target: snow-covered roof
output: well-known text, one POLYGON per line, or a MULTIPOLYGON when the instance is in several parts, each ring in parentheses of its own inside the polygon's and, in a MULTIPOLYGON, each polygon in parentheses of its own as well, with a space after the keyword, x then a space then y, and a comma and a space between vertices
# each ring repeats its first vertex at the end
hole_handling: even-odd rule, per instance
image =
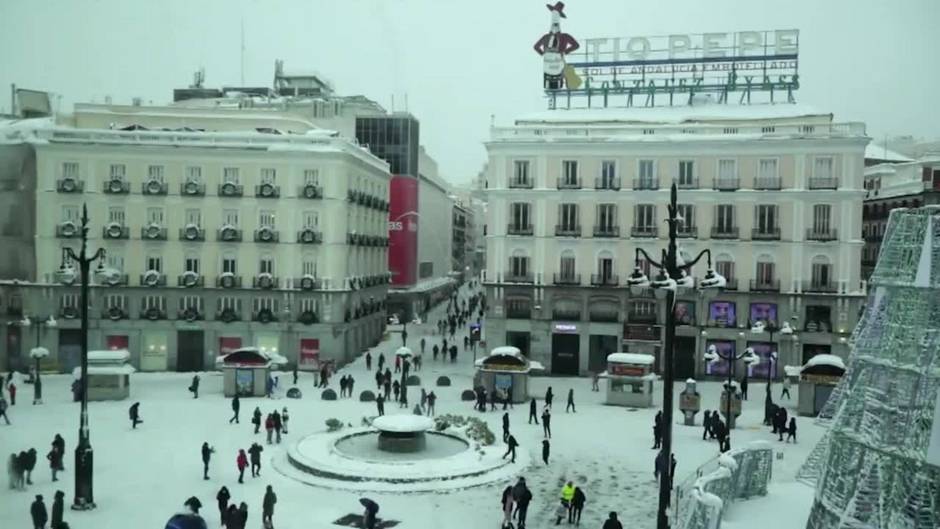
POLYGON ((419 432, 429 430, 434 427, 434 421, 428 417, 411 414, 382 415, 373 420, 372 427, 382 431, 405 433, 410 432, 419 432))
MULTIPOLYGON (((105 366, 88 366, 88 372, 89 376, 102 375, 130 375, 136 371, 134 367, 128 364, 123 365, 105 366)), ((73 369, 73 377, 80 378, 81 372, 80 366, 73 369)))
POLYGON ((631 353, 613 353, 607 356, 607 362, 646 365, 653 365, 655 361, 654 355, 631 353))
POLYGON ((221 355, 216 358, 216 363, 222 365, 229 365, 248 364, 261 366, 274 365, 286 365, 288 362, 287 358, 276 352, 270 351, 263 351, 256 347, 243 347, 232 351, 225 355, 221 355))
POLYGON ((491 350, 489 354, 490 356, 505 355, 519 357, 521 358, 522 356, 521 350, 516 347, 512 346, 500 346, 491 350))
POLYGON ((405 357, 414 355, 410 348, 406 347, 399 347, 395 352, 396 357, 397 356, 401 356, 405 357))
POLYGON ((48 357, 50 353, 48 349, 43 347, 38 347, 30 349, 29 357, 35 359, 39 358, 43 358, 48 357))
POLYGON ((125 349, 117 349, 113 350, 104 350, 88 351, 88 360, 89 364, 116 363, 122 363, 128 361, 130 358, 130 353, 125 349))
POLYGON ((868 159, 882 160, 890 162, 908 162, 913 161, 911 158, 895 151, 888 149, 884 146, 873 143, 866 145, 864 157, 868 159))
POLYGON ((832 114, 821 112, 812 107, 800 104, 781 103, 777 104, 755 104, 751 105, 719 104, 661 107, 605 108, 579 109, 559 109, 536 112, 516 119, 515 125, 539 124, 608 123, 644 123, 675 124, 726 121, 751 121, 808 117, 812 116, 832 118, 832 114))
POLYGON ((819 354, 812 357, 812 358, 803 365, 801 371, 814 366, 830 366, 839 368, 845 371, 846 367, 845 364, 841 357, 830 354, 819 354))

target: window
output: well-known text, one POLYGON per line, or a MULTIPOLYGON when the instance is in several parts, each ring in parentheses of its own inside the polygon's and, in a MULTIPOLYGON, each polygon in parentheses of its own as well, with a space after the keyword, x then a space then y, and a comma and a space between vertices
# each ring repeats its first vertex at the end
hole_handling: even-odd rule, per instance
POLYGON ((601 164, 601 168, 602 188, 609 189, 615 187, 616 169, 616 162, 612 160, 604 160, 601 164))
POLYGON ((759 285, 769 285, 773 283, 774 279, 774 262, 767 262, 759 261, 756 266, 756 280, 759 285))
POLYGON ((223 168, 223 183, 238 184, 239 182, 239 168, 233 167, 223 168))
POLYGON ((305 229, 316 229, 318 225, 318 213, 314 211, 307 211, 303 213, 302 219, 303 227, 305 229))
POLYGON ((678 186, 694 186, 694 162, 690 160, 679 161, 679 177, 678 186))
POLYGON ((778 229, 778 210, 776 205, 758 205, 756 208, 756 225, 758 233, 763 234, 774 234, 778 229))
POLYGON ((203 302, 201 296, 191 295, 185 295, 180 300, 180 304, 181 310, 192 310, 197 312, 202 313, 203 302))
POLYGON ((191 224, 197 226, 201 226, 201 209, 185 209, 185 215, 186 225, 191 224))
POLYGON ((164 166, 160 165, 148 165, 147 177, 148 181, 155 181, 161 183, 163 183, 165 179, 164 170, 164 166))
POLYGON ((75 205, 67 205, 61 207, 62 218, 62 222, 67 222, 80 223, 80 216, 79 207, 75 205))
POLYGON ((62 294, 60 304, 60 308, 72 308, 77 309, 80 307, 79 302, 79 295, 76 293, 69 294, 62 294))
POLYGON ((574 186, 578 185, 578 162, 573 160, 565 160, 563 163, 563 182, 565 185, 574 186))
POLYGON ((813 178, 825 179, 832 178, 833 160, 831 157, 818 157, 814 159, 813 178))
POLYGON ((277 313, 278 309, 278 304, 276 299, 272 298, 253 298, 253 309, 255 313, 259 312, 263 310, 267 310, 275 314, 277 313))
POLYGON ((830 222, 831 206, 824 204, 813 205, 813 233, 820 234, 828 234, 830 230, 830 222))
POLYGON ((734 277, 734 262, 729 260, 718 260, 715 265, 715 269, 718 274, 724 277, 730 282, 734 277))
POLYGON ((125 309, 127 304, 126 296, 118 294, 110 294, 105 297, 105 306, 109 308, 114 307, 121 309, 125 309))
POLYGON ((240 300, 233 296, 226 296, 219 298, 218 302, 220 311, 230 310, 231 311, 240 312, 241 308, 240 300))
POLYGON ((573 231, 578 229, 578 206, 575 204, 560 204, 559 221, 562 229, 568 231, 573 231))
POLYGON ((655 226, 655 210, 656 206, 651 204, 640 204, 636 206, 636 214, 635 223, 636 227, 646 230, 652 230, 655 226))
POLYGON ((574 253, 566 253, 560 257, 559 275, 563 278, 574 278, 576 269, 576 263, 574 253))
POLYGON ((268 256, 266 257, 262 257, 259 262, 259 274, 269 274, 273 275, 274 271, 274 261, 273 257, 268 256))
POLYGON ((185 178, 187 183, 197 183, 197 184, 202 182, 202 168, 197 166, 189 166, 185 168, 185 178))
POLYGON ((259 227, 267 227, 273 229, 275 226, 275 212, 271 210, 263 210, 259 212, 259 227))
POLYGON ((598 273, 603 282, 606 283, 612 278, 613 274, 613 259, 610 257, 600 257, 598 260, 598 273))
POLYGON ((777 159, 761 159, 759 162, 759 167, 758 178, 766 183, 774 181, 777 177, 777 159))
POLYGON ((239 224, 239 210, 235 209, 227 209, 223 211, 223 224, 225 225, 237 227, 239 224))
POLYGON ((318 305, 316 299, 306 298, 302 299, 300 304, 302 312, 309 312, 318 313, 319 311, 318 305))
POLYGON ((304 185, 319 185, 319 169, 305 169, 303 173, 303 179, 304 185))
POLYGON ((680 226, 680 231, 687 231, 695 226, 695 212, 693 204, 679 204, 677 207, 678 214, 683 219, 683 223, 680 226))
POLYGON ((165 310, 165 297, 157 295, 149 295, 144 297, 143 302, 143 310, 157 310, 161 312, 165 310))
POLYGON ((111 164, 109 174, 111 180, 124 180, 126 176, 126 166, 123 164, 111 164))
POLYGON ((185 272, 191 272, 196 274, 200 274, 200 261, 198 257, 187 257, 184 264, 185 272))
POLYGON ((518 185, 529 185, 529 161, 519 160, 514 161, 513 184, 518 185))
POLYGON ((511 214, 512 224, 515 229, 522 229, 527 228, 530 224, 530 203, 513 203, 511 206, 511 214))
POLYGON ((111 206, 109 209, 109 214, 108 218, 110 223, 116 223, 123 226, 125 219, 125 212, 123 206, 111 206))
POLYGON ((654 178, 654 160, 639 160, 638 173, 641 184, 648 186, 652 185, 654 178))
POLYGON ((514 256, 510 258, 510 272, 513 277, 523 277, 528 275, 528 257, 524 256, 514 256))
POLYGON ((637 300, 632 303, 632 316, 655 316, 657 309, 656 302, 648 300, 637 300))
POLYGON ((106 257, 107 267, 120 271, 124 270, 124 260, 123 255, 112 250, 108 252, 106 257))
POLYGON ((267 184, 274 185, 276 181, 276 169, 272 168, 262 168, 260 174, 260 180, 261 184, 267 184))
POLYGON ((311 276, 316 277, 317 273, 317 268, 316 261, 311 258, 306 258, 302 264, 302 271, 303 275, 307 275, 311 276))
POLYGON ((237 274, 236 262, 236 258, 229 256, 225 256, 227 257, 223 257, 222 264, 222 273, 237 274))
POLYGON ((732 180, 736 178, 736 160, 730 159, 725 159, 723 160, 719 160, 719 165, 718 178, 721 180, 732 180))
POLYGON ((62 167, 62 179, 69 178, 77 180, 79 177, 79 164, 76 162, 63 162, 62 167))
POLYGON ((597 207, 597 222, 598 226, 601 231, 609 231, 613 230, 617 223, 617 212, 615 204, 599 204, 597 207))
POLYGON ((832 275, 832 265, 827 263, 812 263, 812 287, 826 287, 831 285, 832 275))
POLYGON ((146 216, 148 225, 150 224, 163 225, 164 221, 164 209, 161 207, 148 207, 146 211, 146 216))
POLYGON ((725 204, 716 206, 716 231, 723 233, 728 233, 734 231, 734 206, 725 204))
POLYGON ((159 256, 151 256, 147 258, 146 264, 147 262, 146 269, 147 271, 151 271, 162 272, 162 258, 159 256))

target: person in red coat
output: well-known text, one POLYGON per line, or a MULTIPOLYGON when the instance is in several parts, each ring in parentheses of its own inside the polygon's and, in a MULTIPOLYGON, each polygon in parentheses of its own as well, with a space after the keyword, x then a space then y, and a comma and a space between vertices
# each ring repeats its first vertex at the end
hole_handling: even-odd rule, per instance
POLYGON ((553 5, 545 5, 551 13, 552 20, 549 32, 543 35, 534 45, 534 50, 543 57, 544 79, 544 88, 556 90, 562 88, 564 79, 563 75, 565 66, 564 56, 569 54, 579 49, 580 45, 570 34, 564 33, 560 30, 560 18, 566 18, 563 2, 557 2, 553 5))
POLYGON ((238 482, 243 484, 243 476, 245 468, 248 466, 248 459, 244 449, 240 449, 237 458, 237 466, 239 473, 239 477, 238 482))

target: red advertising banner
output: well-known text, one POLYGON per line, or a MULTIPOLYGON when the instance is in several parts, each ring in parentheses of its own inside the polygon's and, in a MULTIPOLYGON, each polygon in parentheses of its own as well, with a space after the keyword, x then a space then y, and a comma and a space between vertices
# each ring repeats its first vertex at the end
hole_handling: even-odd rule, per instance
POLYGON ((319 369, 319 339, 300 339, 300 357, 299 366, 304 368, 319 369))
POLYGON ((242 339, 239 337, 219 337, 219 354, 224 355, 242 347, 242 339))
POLYGON ((418 241, 418 179, 413 177, 400 175, 393 175, 390 184, 390 197, 388 227, 389 238, 388 265, 392 275, 391 284, 395 286, 409 286, 415 284, 417 272, 418 241))
POLYGON ((106 346, 108 350, 113 350, 128 349, 129 344, 129 340, 127 335, 107 335, 106 338, 106 346))

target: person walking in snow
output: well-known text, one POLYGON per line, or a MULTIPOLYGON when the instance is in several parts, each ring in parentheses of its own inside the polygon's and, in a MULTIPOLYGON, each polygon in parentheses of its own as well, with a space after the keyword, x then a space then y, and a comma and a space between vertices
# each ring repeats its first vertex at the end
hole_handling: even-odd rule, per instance
POLYGON ((654 444, 652 449, 659 449, 661 445, 662 441, 662 430, 663 426, 662 423, 663 419, 661 410, 657 412, 657 413, 654 419, 653 433, 654 435, 654 444))
POLYGON ((439 351, 439 346, 435 343, 432 348, 432 352, 433 360, 436 362, 438 358, 439 351))
POLYGON ((512 515, 514 504, 514 499, 512 495, 513 487, 511 484, 505 488, 502 494, 501 501, 501 505, 503 513, 503 521, 501 527, 505 529, 512 527, 512 515))
POLYGON ((425 351, 426 342, 425 337, 422 337, 420 341, 420 351, 422 355, 425 351))
POLYGON ((9 488, 16 491, 18 483, 18 468, 17 454, 12 452, 7 461, 7 468, 9 488))
POLYGON ((252 443, 248 451, 250 455, 252 477, 260 477, 261 464, 261 460, 260 455, 263 451, 263 447, 257 443, 252 443))
POLYGON ((64 491, 58 490, 54 493, 54 498, 51 510, 51 529, 61 529, 62 525, 64 522, 64 491))
POLYGON ((384 416, 384 407, 385 399, 383 395, 379 394, 376 398, 376 403, 378 416, 384 416))
POLYGON ((228 424, 234 423, 239 424, 239 420, 240 402, 239 397, 236 393, 233 397, 231 404, 231 407, 233 411, 233 415, 228 424))
POLYGON ((385 354, 380 352, 378 358, 377 369, 378 373, 382 371, 385 363, 385 354))
POLYGON ((267 444, 272 444, 274 428, 274 422, 273 415, 269 413, 265 419, 265 427, 267 435, 267 444))
POLYGON ((136 402, 130 406, 129 411, 129 417, 132 423, 132 428, 136 429, 136 425, 143 422, 139 415, 139 409, 140 403, 136 402))
POLYGON ((509 430, 510 424, 509 417, 508 413, 504 413, 502 417, 503 442, 506 442, 510 434, 509 430))
POLYGON ((545 465, 549 465, 550 447, 550 441, 547 439, 543 439, 542 444, 542 459, 545 465))
POLYGON ((405 379, 409 376, 411 364, 409 360, 407 358, 402 360, 402 378, 405 379))
POLYGON ((400 404, 400 408, 408 408, 407 385, 403 384, 400 387, 400 396, 399 400, 400 404))
POLYGON ((580 520, 583 509, 586 502, 586 496, 581 487, 575 487, 574 494, 572 499, 570 512, 569 515, 569 523, 574 522, 576 526, 580 526, 580 520))
POLYGON ((592 375, 592 391, 595 392, 601 391, 599 389, 599 373, 595 371, 592 375))
POLYGON ((785 397, 789 400, 791 397, 790 393, 791 383, 789 377, 784 377, 782 382, 781 401, 785 397))
POLYGON ((32 471, 34 470, 37 462, 37 453, 35 448, 30 448, 27 452, 26 450, 23 466, 23 470, 25 474, 25 480, 27 485, 32 485, 31 476, 32 471))
POLYGON ((340 390, 340 398, 344 398, 346 396, 347 384, 347 380, 345 375, 340 378, 339 382, 340 390))
POLYGON ((532 494, 526 485, 525 478, 520 477, 517 483, 513 488, 512 494, 516 505, 516 510, 515 514, 518 524, 518 529, 525 529, 526 525, 526 519, 528 506, 532 498, 532 494))
POLYGON ((45 526, 48 520, 48 515, 46 507, 43 501, 43 495, 36 495, 35 500, 30 507, 30 512, 34 529, 45 529, 45 526))
POLYGON ((552 406, 552 402, 553 396, 552 388, 553 387, 549 386, 546 392, 545 397, 545 406, 549 408, 553 407, 552 406))
MULTIPOLYGON (((10 381, 7 388, 10 396, 10 405, 14 407, 16 400, 16 396, 17 388, 14 382, 10 381)), ((11 375, 12 377, 12 372, 11 375)))
POLYGON ((402 346, 405 347, 407 346, 407 340, 408 334, 406 329, 403 329, 401 334, 402 342, 402 346))
POLYGON ((703 418, 703 431, 702 440, 706 440, 711 432, 712 426, 712 418, 710 410, 705 410, 703 418))
POLYGON ((795 417, 791 417, 789 420, 789 424, 787 428, 787 436, 786 441, 788 444, 792 438, 793 441, 795 445, 797 441, 796 439, 797 426, 795 417))
POLYGON ((281 416, 282 426, 282 433, 286 435, 288 432, 288 427, 289 415, 286 406, 282 408, 281 416))
POLYGON ((272 519, 274 511, 274 506, 277 502, 277 498, 273 490, 271 485, 267 485, 263 499, 262 508, 262 523, 266 529, 273 527, 273 523, 272 519))
POLYGON ((217 504, 220 516, 220 523, 223 527, 227 525, 227 515, 229 508, 229 501, 231 497, 229 491, 226 486, 222 486, 216 496, 217 504))
POLYGON ((609 517, 604 523, 602 529, 624 529, 621 523, 617 517, 617 513, 613 511, 609 512, 609 517))
POLYGON ((365 360, 367 371, 371 371, 372 359, 372 357, 371 352, 367 351, 365 356, 365 360))
POLYGON ((570 411, 576 413, 575 405, 573 395, 573 388, 570 388, 568 394, 567 398, 566 413, 570 411))
POLYGON ((550 409, 547 405, 543 408, 542 417, 543 433, 546 439, 551 439, 551 429, 550 425, 551 417, 550 409))
POLYGON ((400 401, 399 395, 401 390, 401 386, 398 380, 395 380, 393 384, 392 385, 394 396, 396 401, 400 401))
POLYGON ((239 474, 238 483, 243 483, 243 476, 245 468, 248 467, 248 459, 243 448, 239 450, 236 462, 239 474))
POLYGON ((432 418, 435 414, 435 408, 436 396, 433 390, 428 394, 427 401, 427 410, 426 415, 432 418))
POLYGON ((275 410, 272 415, 273 424, 275 433, 276 443, 280 445, 281 439, 281 435, 283 426, 281 414, 276 410, 275 410))
POLYGON ((198 400, 198 394, 200 381, 200 377, 198 375, 194 375, 190 387, 188 388, 191 393, 193 393, 193 398, 198 400))
POLYGON ((498 391, 495 387, 494 390, 490 392, 490 411, 496 411, 496 406, 499 399, 498 395, 498 391))
POLYGON ((4 417, 3 418, 7 425, 11 424, 7 414, 8 404, 5 398, 0 393, 0 417, 4 417))
POLYGON ((518 443, 513 435, 509 435, 506 441, 507 445, 507 451, 502 457, 503 460, 507 456, 511 455, 511 463, 515 463, 516 450, 518 443))
POLYGON ((353 396, 354 386, 355 381, 352 375, 351 374, 347 376, 347 394, 348 398, 353 396))
POLYGON ((741 395, 743 400, 748 400, 748 378, 746 373, 741 380, 741 395))
POLYGON ((208 442, 204 442, 201 448, 201 456, 204 468, 204 480, 208 480, 208 470, 211 457, 211 454, 214 453, 214 449, 209 446, 208 442))
POLYGON ((561 488, 561 501, 565 508, 565 512, 561 513, 563 517, 567 514, 569 524, 571 521, 571 506, 574 496, 575 488, 572 481, 570 480, 561 488))
POLYGON ((262 413, 259 407, 256 407, 253 413, 251 422, 255 427, 254 434, 258 434, 260 430, 262 413))
POLYGON ((777 417, 777 432, 779 436, 779 441, 783 442, 783 435, 786 433, 787 427, 788 414, 786 409, 782 406, 778 408, 777 417))
POLYGON ((530 425, 534 421, 537 426, 539 423, 537 413, 537 405, 536 400, 533 396, 530 401, 529 413, 529 417, 528 422, 530 425))
POLYGON ((47 460, 49 460, 52 477, 52 482, 58 481, 57 476, 57 472, 62 470, 62 463, 63 455, 54 444, 50 451, 47 455, 47 460))

